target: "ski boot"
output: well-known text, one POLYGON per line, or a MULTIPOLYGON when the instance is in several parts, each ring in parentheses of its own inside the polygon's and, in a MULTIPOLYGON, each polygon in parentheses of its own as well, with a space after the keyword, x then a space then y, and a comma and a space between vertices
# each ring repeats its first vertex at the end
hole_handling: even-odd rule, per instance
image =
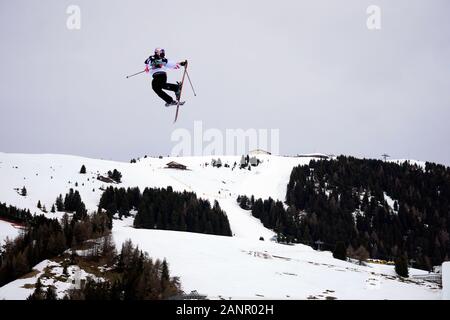
POLYGON ((179 103, 175 100, 173 100, 169 103, 166 103, 165 106, 168 107, 173 105, 177 105, 179 103))

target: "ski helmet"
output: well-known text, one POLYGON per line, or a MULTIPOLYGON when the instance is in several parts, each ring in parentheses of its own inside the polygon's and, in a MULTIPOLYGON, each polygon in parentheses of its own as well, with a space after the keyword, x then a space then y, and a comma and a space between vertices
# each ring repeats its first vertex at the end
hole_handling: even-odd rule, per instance
POLYGON ((160 47, 156 48, 154 54, 155 52, 155 56, 160 56, 158 57, 164 58, 165 56, 165 50, 162 48, 158 48, 160 47))

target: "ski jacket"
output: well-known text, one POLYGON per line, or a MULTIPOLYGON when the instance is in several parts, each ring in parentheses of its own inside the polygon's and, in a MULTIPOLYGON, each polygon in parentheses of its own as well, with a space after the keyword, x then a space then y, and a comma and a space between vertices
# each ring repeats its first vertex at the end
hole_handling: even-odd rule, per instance
POLYGON ((179 69, 180 65, 176 62, 170 61, 165 58, 160 58, 158 59, 153 56, 150 56, 149 58, 145 60, 145 64, 147 65, 149 69, 150 75, 152 75, 159 72, 166 72, 166 70, 171 69, 179 69))

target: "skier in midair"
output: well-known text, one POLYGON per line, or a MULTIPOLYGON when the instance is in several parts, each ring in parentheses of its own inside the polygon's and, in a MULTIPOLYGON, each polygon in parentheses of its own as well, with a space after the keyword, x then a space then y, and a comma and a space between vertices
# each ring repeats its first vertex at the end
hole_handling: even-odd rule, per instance
POLYGON ((151 74, 153 78, 152 83, 152 87, 155 93, 166 102, 165 106, 167 107, 171 105, 177 105, 177 100, 179 100, 181 92, 181 85, 177 81, 177 84, 167 83, 167 76, 166 69, 178 69, 182 66, 186 66, 186 61, 176 63, 169 60, 165 58, 165 50, 161 48, 156 48, 153 56, 151 56, 145 60, 146 67, 144 71, 151 74), (169 95, 163 91, 163 89, 175 92, 176 100, 175 100, 169 95))

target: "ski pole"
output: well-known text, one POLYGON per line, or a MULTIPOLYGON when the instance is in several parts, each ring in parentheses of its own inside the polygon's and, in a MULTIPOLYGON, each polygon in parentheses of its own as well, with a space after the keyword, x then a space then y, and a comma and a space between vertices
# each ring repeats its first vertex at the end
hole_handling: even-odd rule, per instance
POLYGON ((145 72, 145 70, 142 71, 131 75, 126 76, 127 79, 134 76, 138 75, 145 72))
POLYGON ((194 94, 195 97, 196 95, 196 93, 194 89, 193 85, 189 76, 189 74, 186 69, 186 74, 188 78, 190 84, 194 94))

